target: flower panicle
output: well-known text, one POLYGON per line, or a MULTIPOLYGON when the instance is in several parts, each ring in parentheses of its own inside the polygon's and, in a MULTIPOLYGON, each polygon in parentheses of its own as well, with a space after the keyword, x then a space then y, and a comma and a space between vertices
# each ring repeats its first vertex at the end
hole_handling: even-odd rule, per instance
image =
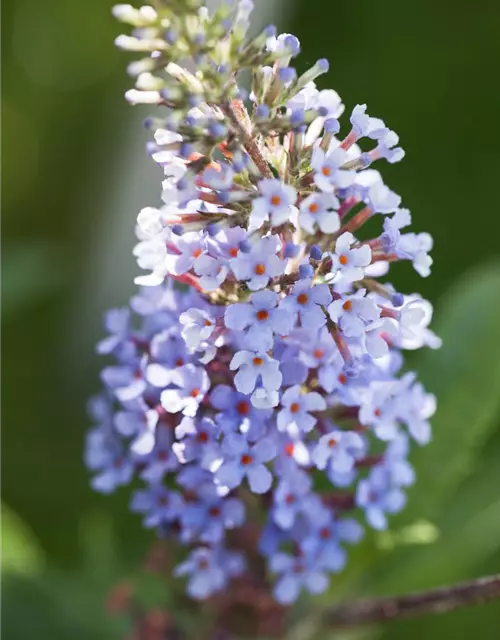
POLYGON ((291 64, 300 51, 299 39, 270 27, 249 36, 250 0, 209 12, 198 0, 159 2, 139 9, 117 4, 113 15, 132 27, 132 35, 118 36, 116 46, 144 56, 128 66, 136 85, 125 95, 132 104, 157 104, 157 113, 144 124, 155 135, 147 151, 164 172, 160 207, 145 207, 137 217, 135 257, 146 274, 135 279, 141 288, 128 307, 107 313, 107 335, 97 349, 115 360, 101 372, 104 391, 90 406, 95 425, 87 436, 86 457, 95 490, 108 493, 138 477, 145 484, 132 495, 131 509, 143 515, 145 526, 192 548, 175 573, 188 578, 188 594, 201 600, 257 570, 244 562, 248 552, 230 531, 244 531, 253 494, 260 496, 266 520, 256 548, 276 578, 272 592, 280 604, 292 603, 303 589, 316 594, 327 588, 330 574, 340 572, 347 562, 346 546, 360 541, 365 525, 384 530, 389 515, 403 509, 406 489, 416 479, 408 455, 412 441, 424 446, 431 438, 430 421, 436 402, 411 373, 401 373, 404 350, 441 344, 429 328, 432 306, 418 295, 404 295, 381 279, 394 261, 409 260, 422 277, 430 275, 432 239, 429 234, 407 232, 412 216, 372 164, 400 162, 404 155, 397 134, 357 104, 346 127, 339 121, 345 108, 335 90, 318 90, 315 80, 328 71, 328 61, 320 60, 300 76, 291 64), (362 239, 358 236, 371 217, 379 221, 379 235, 362 239), (251 93, 241 85, 241 73, 251 70, 251 93))

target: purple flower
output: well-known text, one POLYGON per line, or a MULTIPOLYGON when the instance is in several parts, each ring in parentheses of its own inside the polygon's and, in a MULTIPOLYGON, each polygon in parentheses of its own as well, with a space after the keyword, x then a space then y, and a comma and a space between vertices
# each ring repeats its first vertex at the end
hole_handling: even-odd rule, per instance
POLYGON ((276 254, 278 247, 278 240, 277 236, 268 236, 258 241, 251 246, 250 252, 246 253, 240 252, 238 256, 230 261, 231 269, 238 280, 246 281, 249 289, 253 291, 266 287, 269 283, 269 279, 283 274, 285 266, 285 261, 280 259, 276 254))
POLYGON ((207 241, 210 248, 218 255, 226 260, 229 265, 229 260, 236 258, 238 256, 240 249, 240 244, 247 239, 247 231, 241 227, 232 227, 232 228, 220 230, 215 236, 208 239, 207 241))
POLYGON ((279 389, 282 381, 282 375, 279 369, 279 362, 273 359, 265 353, 258 354, 247 351, 238 351, 234 356, 230 364, 230 370, 239 370, 234 379, 236 389, 242 393, 248 395, 254 390, 257 383, 260 381, 264 388, 271 391, 275 391, 279 389))
POLYGON ((133 403, 139 400, 141 396, 147 388, 147 383, 144 377, 144 370, 143 363, 134 363, 127 366, 110 366, 105 368, 101 373, 101 378, 104 383, 121 403, 133 403))
POLYGON ((274 492, 274 503, 272 511, 272 517, 275 523, 281 528, 286 530, 291 528, 304 509, 307 502, 313 501, 315 507, 317 496, 311 492, 312 485, 312 481, 309 475, 303 471, 297 470, 290 478, 286 478, 279 484, 274 492))
POLYGON ((333 301, 328 307, 328 312, 331 318, 334 322, 338 323, 339 327, 346 337, 360 337, 364 334, 366 327, 380 318, 380 310, 371 298, 365 297, 366 290, 360 288, 355 294, 342 297, 333 301))
POLYGON ((356 139, 360 137, 369 137, 373 139, 379 139, 388 133, 388 130, 385 126, 384 122, 380 119, 371 117, 366 114, 367 104, 356 105, 353 110, 350 119, 353 129, 356 135, 356 139))
POLYGON ((409 452, 409 438, 404 434, 399 434, 396 438, 391 441, 388 446, 378 467, 386 472, 390 486, 410 487, 415 481, 415 471, 407 459, 409 452))
POLYGON ((131 437, 135 435, 143 429, 146 425, 153 431, 157 423, 158 415, 154 409, 146 412, 146 406, 142 410, 120 411, 115 414, 113 422, 117 432, 126 437, 131 437))
POLYGON ((247 478, 251 491, 258 494, 266 493, 270 489, 272 482, 272 475, 264 464, 274 458, 276 454, 276 446, 272 439, 264 438, 251 447, 243 435, 227 435, 222 445, 222 451, 224 455, 224 461, 214 476, 220 484, 232 489, 240 485, 245 477, 247 478))
POLYGON ((299 385, 288 388, 284 393, 281 399, 281 406, 284 408, 277 414, 277 425, 279 430, 285 431, 293 436, 298 436, 300 432, 307 433, 312 430, 318 419, 310 414, 311 412, 322 411, 326 410, 326 403, 324 399, 320 394, 315 392, 303 393, 299 385))
POLYGON ((97 352, 101 354, 107 354, 111 353, 124 342, 128 335, 130 330, 130 310, 126 308, 120 309, 112 309, 106 313, 105 322, 106 329, 108 330, 111 335, 100 341, 97 346, 97 352))
POLYGON ((340 355, 334 341, 328 328, 324 327, 316 334, 305 330, 299 335, 300 339, 300 358, 309 368, 316 369, 320 369, 331 362, 336 359, 341 359, 340 355))
POLYGON ((412 261, 414 268, 421 277, 428 277, 431 271, 432 259, 427 253, 433 248, 433 240, 429 233, 408 233, 400 236, 397 248, 397 252, 404 257, 409 257, 412 261))
POLYGON ((98 474, 93 477, 91 482, 93 489, 101 493, 110 494, 119 486, 126 485, 131 481, 134 471, 134 466, 131 460, 121 452, 112 447, 115 451, 109 450, 101 460, 99 466, 95 469, 97 465, 93 466, 95 470, 98 470, 98 474))
POLYGON ((312 594, 319 594, 327 589, 329 581, 325 573, 325 568, 320 565, 317 560, 308 556, 293 557, 284 553, 277 553, 270 558, 270 568, 272 572, 280 574, 274 588, 274 596, 282 605, 290 604, 296 600, 299 595, 301 589, 304 588, 312 594))
POLYGON ((373 211, 385 214, 395 212, 401 203, 401 197, 390 189, 380 180, 374 183, 369 189, 365 199, 367 203, 373 211))
POLYGON ((273 227, 282 225, 290 219, 293 213, 297 195, 296 191, 292 186, 287 185, 276 179, 265 179, 258 182, 259 191, 262 195, 254 199, 252 203, 252 210, 249 225, 250 229, 256 229, 261 227, 263 223, 270 219, 273 227))
POLYGON ((340 272, 344 281, 351 282, 361 280, 364 276, 364 268, 370 264, 372 257, 372 253, 369 245, 362 245, 358 248, 351 248, 351 245, 356 242, 354 237, 351 233, 347 232, 341 235, 337 240, 335 246, 335 251, 331 254, 332 260, 332 272, 340 272))
POLYGON ((338 200, 332 193, 313 193, 308 196, 300 203, 299 225, 312 235, 315 231, 317 226, 324 233, 331 234, 336 232, 340 227, 340 218, 336 211, 340 205, 338 200))
POLYGON ((196 232, 184 233, 182 237, 178 237, 174 240, 175 236, 172 236, 172 242, 179 253, 171 253, 167 255, 166 260, 167 267, 169 272, 175 275, 180 275, 185 273, 196 266, 196 262, 199 257, 206 253, 207 249, 207 243, 205 237, 196 232))
POLYGON ((149 483, 154 484, 161 482, 165 474, 176 470, 179 466, 177 458, 172 449, 171 434, 162 430, 157 437, 157 441, 153 450, 145 456, 141 456, 140 463, 144 467, 141 473, 141 478, 149 483))
POLYGON ((254 407, 247 396, 235 390, 234 388, 227 385, 217 385, 210 395, 210 404, 221 412, 216 415, 216 421, 226 433, 240 431, 248 440, 253 441, 258 439, 265 431, 266 427, 265 422, 272 414, 272 410, 268 409, 258 409, 254 407))
POLYGON ((241 555, 235 552, 229 552, 221 548, 210 549, 205 547, 201 547, 192 551, 187 560, 176 567, 173 575, 180 576, 189 575, 187 591, 192 598, 199 599, 205 599, 214 593, 223 589, 227 585, 229 578, 241 574, 244 569, 244 563, 241 555))
POLYGON ((210 381, 207 373, 204 368, 189 364, 180 368, 176 371, 175 382, 179 388, 167 389, 161 393, 161 405, 170 413, 176 413, 180 411, 187 416, 192 416, 196 415, 198 408, 210 386, 210 381))
POLYGON ((324 525, 314 531, 302 541, 301 546, 305 553, 309 554, 316 557, 318 565, 324 570, 334 573, 340 572, 346 566, 347 556, 345 550, 340 546, 339 541, 331 525, 330 526, 324 525))
POLYGON ((192 308, 180 315, 179 320, 183 326, 182 335, 188 347, 192 351, 197 350, 201 343, 207 340, 213 333, 215 326, 215 319, 207 312, 201 309, 192 308))
POLYGON ((184 507, 184 503, 181 497, 177 492, 171 491, 162 485, 154 484, 145 489, 136 491, 133 495, 131 506, 132 511, 144 514, 144 526, 148 528, 157 527, 177 520, 181 514, 184 507))
POLYGON ((177 442, 172 445, 173 452, 182 465, 196 460, 203 469, 211 469, 214 464, 220 459, 220 454, 218 440, 220 433, 220 427, 208 418, 198 420, 185 416, 176 428, 175 431, 176 438, 181 442, 177 442))
POLYGON ((217 191, 228 191, 233 186, 234 172, 228 164, 224 163, 220 163, 220 168, 216 170, 215 168, 208 167, 202 174, 203 183, 217 191))
POLYGON ((303 327, 311 331, 319 329, 326 324, 326 315, 322 308, 327 306, 331 302, 332 298, 328 285, 322 284, 318 284, 312 287, 312 279, 304 279, 296 283, 291 292, 283 301, 281 307, 289 311, 298 312, 303 327))
POLYGON ((319 441, 312 453, 312 460, 319 470, 323 470, 328 466, 335 472, 343 474, 348 473, 352 470, 357 459, 361 458, 365 454, 366 448, 365 442, 359 434, 352 431, 345 431, 335 430, 320 437, 319 441))
POLYGON ((193 503, 187 503, 181 515, 182 531, 181 539, 185 543, 189 543, 195 540, 210 544, 217 544, 223 540, 226 530, 231 530, 240 526, 244 523, 245 515, 245 509, 243 503, 235 498, 228 498, 222 499, 212 493, 205 495, 201 492, 200 499, 193 503))
POLYGON ((354 172, 341 169, 341 166, 347 162, 347 152, 338 147, 328 154, 319 147, 316 147, 313 152, 311 163, 312 168, 314 171, 314 182, 320 190, 326 193, 333 193, 336 188, 345 189, 353 184, 355 177, 354 172))
POLYGON ((198 279, 200 287, 206 291, 214 291, 218 289, 225 280, 229 271, 228 267, 220 259, 206 254, 201 254, 196 260, 193 265, 194 271, 200 277, 198 279))
POLYGON ((426 444, 431 440, 431 427, 428 419, 436 412, 436 397, 432 394, 426 393, 423 387, 420 383, 415 383, 406 391, 397 398, 395 410, 399 419, 405 423, 411 436, 421 445, 426 444))
POLYGON ((381 318, 370 325, 366 330, 364 338, 365 338, 365 347, 368 354, 373 358, 380 358, 389 354, 389 346, 397 337, 397 328, 393 322, 386 318, 381 318))
POLYGON ((391 514, 399 512, 403 507, 406 501, 406 497, 399 487, 390 485, 388 477, 384 470, 375 468, 366 479, 360 481, 357 488, 356 497, 356 505, 364 509, 366 518, 371 527, 377 530, 383 530, 387 528, 387 521, 386 514, 391 514))
POLYGON ((279 298, 277 294, 268 290, 256 292, 252 295, 250 300, 251 304, 234 304, 227 307, 224 319, 227 328, 238 331, 246 331, 244 343, 250 349, 257 351, 266 351, 273 347, 275 334, 286 335, 290 332, 293 324, 293 317, 285 310, 277 307, 279 298))
POLYGON ((397 163, 403 159, 405 155, 404 150, 400 147, 396 147, 399 141, 399 136, 393 131, 387 131, 387 133, 380 138, 377 147, 370 152, 370 156, 374 159, 384 158, 391 164, 397 163))

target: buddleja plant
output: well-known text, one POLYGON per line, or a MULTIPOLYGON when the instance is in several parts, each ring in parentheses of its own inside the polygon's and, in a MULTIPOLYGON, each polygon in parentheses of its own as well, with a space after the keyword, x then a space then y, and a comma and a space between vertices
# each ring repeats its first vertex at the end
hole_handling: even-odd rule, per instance
POLYGON ((143 515, 144 525, 186 549, 173 573, 184 581, 190 598, 226 604, 237 598, 253 604, 261 617, 270 607, 282 612, 304 591, 319 595, 348 563, 348 547, 361 541, 365 528, 385 529, 388 516, 404 508, 405 490, 416 478, 407 457, 412 443, 428 444, 435 401, 410 372, 402 373, 404 350, 439 346, 439 339, 428 329, 432 306, 418 295, 402 295, 386 280, 390 264, 409 259, 421 277, 430 274, 432 237, 407 231, 412 218, 374 166, 398 162, 405 156, 396 134, 381 120, 368 115, 366 105, 356 105, 344 126, 338 121, 345 108, 334 89, 318 90, 314 80, 329 69, 323 58, 300 76, 290 63, 300 52, 297 38, 268 27, 254 37, 247 36, 252 1, 241 0, 236 7, 221 6, 211 14, 200 0, 170 0, 137 9, 117 4, 113 15, 133 27, 132 35, 117 37, 118 48, 142 54, 127 68, 136 86, 125 94, 130 103, 156 105, 155 115, 144 123, 154 136, 148 152, 164 171, 161 208, 146 207, 138 214, 136 255, 139 267, 148 272, 135 280, 142 287, 127 308, 110 311, 105 319, 109 335, 97 347, 116 361, 102 371, 103 392, 90 406, 97 425, 87 435, 86 458, 96 491, 108 493, 138 478, 140 486, 133 491, 130 509, 143 515))

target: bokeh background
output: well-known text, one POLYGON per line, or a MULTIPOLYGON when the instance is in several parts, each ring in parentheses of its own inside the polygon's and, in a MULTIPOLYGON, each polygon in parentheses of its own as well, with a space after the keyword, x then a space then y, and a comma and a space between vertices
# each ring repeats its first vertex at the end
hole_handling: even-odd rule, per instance
MULTIPOLYGON (((97 390, 100 362, 93 352, 104 309, 125 304, 131 293, 136 266, 131 253, 135 215, 142 206, 158 203, 160 174, 143 152, 146 134, 139 125, 145 113, 127 106, 122 96, 128 85, 124 55, 114 50, 112 42, 120 30, 111 17, 108 0, 6 0, 3 4, 2 45, 3 67, 2 123, 3 127, 3 306, 3 437, 2 478, 3 547, 3 631, 8 639, 113 639, 120 632, 104 613, 104 595, 115 582, 134 572, 151 537, 127 511, 127 490, 107 499, 91 493, 82 460, 86 398, 97 390)), ((435 422, 435 443, 413 457, 421 478, 404 515, 394 520, 392 534, 370 538, 356 554, 346 575, 334 581, 325 602, 348 597, 429 587, 500 570, 500 294, 498 185, 500 178, 500 92, 498 76, 500 57, 500 6, 496 0, 345 1, 321 0, 256 0, 257 9, 300 38, 304 52, 298 63, 301 68, 326 55, 332 66, 320 85, 336 87, 349 108, 362 101, 399 133, 407 154, 404 163, 383 169, 387 180, 413 212, 415 230, 429 230, 435 238, 433 277, 422 281, 407 265, 398 266, 393 281, 405 291, 417 291, 436 303, 436 328, 446 340, 442 352, 414 356, 412 363, 442 404, 435 422)), ((500 604, 491 605, 379 627, 362 635, 367 638, 498 638, 500 604)))

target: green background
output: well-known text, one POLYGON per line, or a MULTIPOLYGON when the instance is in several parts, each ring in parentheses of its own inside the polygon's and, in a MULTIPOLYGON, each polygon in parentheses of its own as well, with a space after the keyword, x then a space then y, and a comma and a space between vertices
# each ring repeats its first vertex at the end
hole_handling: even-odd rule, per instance
MULTIPOLYGON (((99 362, 92 349, 101 332, 101 314, 106 308, 127 303, 136 267, 132 255, 134 218, 141 207, 158 203, 160 175, 142 149, 147 137, 140 124, 145 112, 127 107, 122 94, 130 86, 124 70, 126 56, 113 49, 113 39, 120 31, 110 16, 111 2, 99 0, 7 0, 3 4, 2 44, 3 66, 2 124, 3 176, 3 290, 2 471, 4 600, 2 625, 7 638, 114 638, 116 631, 103 614, 103 596, 116 580, 135 570, 150 537, 127 511, 127 490, 108 499, 91 493, 82 460, 82 439, 86 428, 85 401, 98 387, 99 362)), ((399 135, 408 155, 402 164, 383 167, 385 178, 413 212, 415 231, 430 231, 435 240, 433 275, 423 281, 405 264, 394 267, 392 281, 404 291, 417 291, 437 304, 436 324, 446 341, 441 353, 414 356, 412 362, 441 403, 435 422, 436 442, 414 456, 422 480, 410 496, 409 511, 394 521, 393 538, 371 538, 354 556, 350 571, 331 588, 328 599, 427 587, 500 570, 500 439, 498 398, 500 394, 500 271, 497 265, 500 224, 497 191, 500 173, 500 94, 498 75, 500 56, 500 6, 497 1, 361 0, 353 2, 322 0, 285 0, 275 8, 274 22, 299 36, 303 53, 297 65, 302 69, 324 55, 330 59, 330 72, 320 85, 336 87, 348 108, 366 101, 370 114, 382 117, 399 135), (439 529, 438 542, 423 545, 425 534, 439 529)), ((498 637, 500 605, 494 605, 379 628, 366 637, 399 638, 498 637)), ((269 8, 268 0, 256 0, 257 8, 269 8)))

